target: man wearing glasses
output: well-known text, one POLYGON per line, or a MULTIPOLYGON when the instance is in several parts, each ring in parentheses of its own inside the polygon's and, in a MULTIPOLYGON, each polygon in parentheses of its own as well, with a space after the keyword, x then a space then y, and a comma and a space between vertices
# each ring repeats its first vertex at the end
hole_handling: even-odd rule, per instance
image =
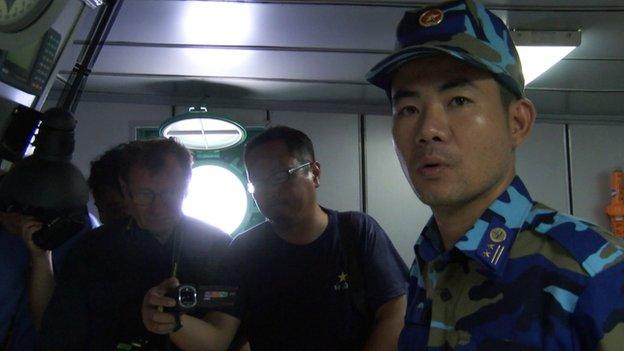
POLYGON ((246 145, 245 159, 250 189, 259 208, 268 220, 237 237, 230 246, 228 272, 229 284, 238 286, 238 296, 233 308, 208 313, 203 321, 183 315, 177 328, 173 315, 157 311, 157 306, 172 306, 175 301, 164 296, 165 292, 179 283, 174 279, 167 280, 146 295, 143 308, 143 320, 147 328, 156 333, 169 334, 174 343, 184 350, 224 350, 241 324, 253 350, 392 350, 396 348, 405 308, 407 269, 382 228, 370 216, 357 212, 338 212, 318 206, 316 195, 322 169, 315 158, 312 143, 304 133, 287 127, 275 127, 265 131, 246 145))
MULTIPOLYGON (((43 321, 41 344, 43 350, 93 350, 136 349, 146 350, 163 349, 167 338, 149 333, 141 324, 140 309, 143 296, 148 289, 172 274, 172 266, 177 263, 177 276, 185 283, 201 285, 213 284, 218 271, 217 267, 231 240, 228 235, 213 227, 183 215, 181 209, 191 175, 191 154, 182 146, 171 139, 130 142, 123 149, 120 168, 120 184, 130 219, 124 219, 107 223, 86 235, 69 254, 43 321)), ((207 311, 197 312, 202 316, 207 311)))

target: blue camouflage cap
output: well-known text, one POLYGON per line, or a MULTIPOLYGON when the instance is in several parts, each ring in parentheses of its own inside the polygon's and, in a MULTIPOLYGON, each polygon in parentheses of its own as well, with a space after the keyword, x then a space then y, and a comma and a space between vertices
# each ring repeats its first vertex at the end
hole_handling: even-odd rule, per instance
POLYGON ((396 51, 377 64, 367 73, 366 78, 369 82, 385 90, 389 93, 393 76, 397 68, 407 62, 417 58, 441 54, 446 54, 481 69, 491 72, 498 81, 518 97, 524 97, 524 79, 518 54, 508 29, 504 22, 478 2, 473 0, 461 0, 448 2, 414 11, 407 11, 398 25, 396 51))

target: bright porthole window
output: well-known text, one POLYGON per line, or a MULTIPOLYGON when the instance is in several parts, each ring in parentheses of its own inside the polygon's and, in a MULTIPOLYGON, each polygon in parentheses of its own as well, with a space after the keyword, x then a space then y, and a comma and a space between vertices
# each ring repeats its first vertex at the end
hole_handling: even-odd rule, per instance
POLYGON ((193 168, 187 196, 183 204, 183 212, 189 216, 201 220, 214 226, 231 235, 241 224, 247 215, 248 199, 244 184, 233 172, 223 166, 215 165, 205 165, 193 168))

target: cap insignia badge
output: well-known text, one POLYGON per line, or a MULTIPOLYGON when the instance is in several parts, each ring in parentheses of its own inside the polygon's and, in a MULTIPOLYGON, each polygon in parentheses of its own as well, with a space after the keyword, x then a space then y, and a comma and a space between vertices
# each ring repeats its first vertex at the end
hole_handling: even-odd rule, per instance
POLYGON ((429 27, 437 25, 441 23, 444 17, 444 13, 440 9, 432 8, 422 13, 419 19, 419 24, 423 27, 429 27))

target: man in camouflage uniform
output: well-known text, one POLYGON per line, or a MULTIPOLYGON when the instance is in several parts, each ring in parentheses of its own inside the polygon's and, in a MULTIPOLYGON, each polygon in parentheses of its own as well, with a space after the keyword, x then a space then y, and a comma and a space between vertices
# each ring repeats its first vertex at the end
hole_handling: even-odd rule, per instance
POLYGON ((524 83, 520 62, 508 30, 501 20, 475 0, 449 2, 405 14, 397 30, 398 50, 371 69, 366 79, 387 91, 393 107, 393 140, 404 172, 417 196, 432 208, 433 216, 416 242, 405 323, 399 343, 399 350, 624 350, 624 251, 620 243, 602 229, 534 202, 515 171, 515 150, 529 135, 536 116, 534 105, 524 96, 524 83))

